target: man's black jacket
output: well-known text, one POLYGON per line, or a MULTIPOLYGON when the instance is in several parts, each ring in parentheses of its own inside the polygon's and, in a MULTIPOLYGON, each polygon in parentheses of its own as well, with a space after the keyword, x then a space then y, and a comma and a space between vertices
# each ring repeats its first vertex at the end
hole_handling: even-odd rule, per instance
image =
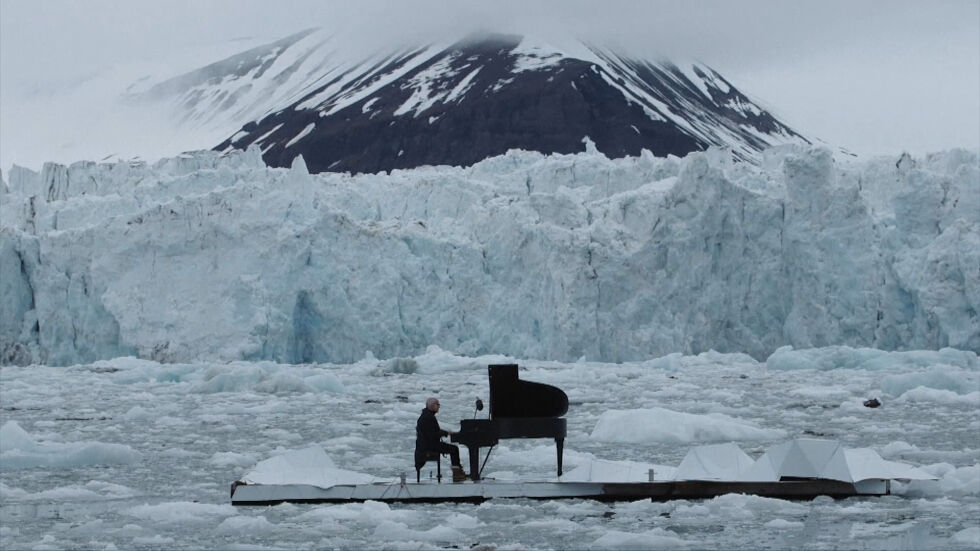
POLYGON ((416 437, 415 461, 417 468, 425 463, 425 457, 428 452, 438 453, 439 449, 440 437, 449 435, 448 431, 442 430, 439 425, 434 412, 425 408, 418 419, 416 429, 416 437))

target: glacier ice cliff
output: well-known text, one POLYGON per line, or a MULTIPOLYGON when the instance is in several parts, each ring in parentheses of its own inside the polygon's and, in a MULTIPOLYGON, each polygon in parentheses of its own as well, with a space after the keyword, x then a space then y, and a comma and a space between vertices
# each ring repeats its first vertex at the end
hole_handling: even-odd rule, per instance
POLYGON ((0 188, 0 363, 64 365, 126 355, 164 361, 267 359, 290 363, 355 361, 369 351, 379 357, 414 356, 431 344, 466 355, 497 353, 533 359, 626 361, 678 352, 743 351, 760 358, 787 344, 798 348, 843 345, 895 350, 951 347, 980 352, 980 175, 977 152, 953 150, 916 158, 908 156, 839 162, 824 149, 785 146, 767 151, 761 166, 738 162, 724 149, 669 158, 640 157, 611 160, 593 150, 569 156, 513 151, 466 168, 429 167, 371 175, 309 174, 301 157, 288 169, 266 167, 257 148, 229 153, 197 152, 149 164, 141 162, 46 164, 40 173, 14 166, 0 188))

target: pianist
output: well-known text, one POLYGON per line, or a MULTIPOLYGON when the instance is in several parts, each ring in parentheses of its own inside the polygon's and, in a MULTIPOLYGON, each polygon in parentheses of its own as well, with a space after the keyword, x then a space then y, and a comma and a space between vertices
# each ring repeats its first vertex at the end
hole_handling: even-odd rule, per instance
POLYGON ((450 457, 454 482, 461 482, 468 478, 461 466, 458 446, 439 441, 442 436, 449 436, 449 432, 441 429, 435 416, 440 407, 439 399, 430 396, 426 401, 426 406, 423 410, 417 422, 416 431, 417 436, 415 454, 415 462, 416 468, 420 468, 426 461, 426 457, 429 453, 442 454, 448 453, 450 457))

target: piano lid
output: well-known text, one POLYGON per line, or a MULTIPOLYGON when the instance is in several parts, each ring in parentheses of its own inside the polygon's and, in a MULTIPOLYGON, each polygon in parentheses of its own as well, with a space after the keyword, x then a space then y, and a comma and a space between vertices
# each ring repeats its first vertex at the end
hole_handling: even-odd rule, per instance
POLYGON ((560 388, 542 383, 520 380, 518 376, 518 364, 497 364, 488 366, 489 374, 490 404, 489 409, 490 419, 533 417, 559 417, 568 412, 568 397, 560 388))

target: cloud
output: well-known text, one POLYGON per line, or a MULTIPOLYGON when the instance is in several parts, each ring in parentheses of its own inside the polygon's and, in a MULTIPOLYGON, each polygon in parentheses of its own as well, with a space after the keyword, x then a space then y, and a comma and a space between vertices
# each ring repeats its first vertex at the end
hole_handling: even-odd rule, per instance
POLYGON ((141 2, 126 0, 3 0, 0 4, 0 116, 3 120, 4 163, 12 149, 27 141, 43 146, 47 137, 32 128, 25 104, 112 73, 118 79, 177 74, 314 25, 335 30, 356 50, 372 51, 392 43, 429 41, 466 32, 484 30, 530 34, 559 41, 568 36, 617 45, 639 56, 688 57, 706 62, 802 132, 865 154, 980 145, 980 4, 974 0, 925 3, 917 0, 804 0, 789 2, 777 0, 694 0, 682 2, 671 0, 553 0, 361 1, 283 0, 176 0, 141 2))

